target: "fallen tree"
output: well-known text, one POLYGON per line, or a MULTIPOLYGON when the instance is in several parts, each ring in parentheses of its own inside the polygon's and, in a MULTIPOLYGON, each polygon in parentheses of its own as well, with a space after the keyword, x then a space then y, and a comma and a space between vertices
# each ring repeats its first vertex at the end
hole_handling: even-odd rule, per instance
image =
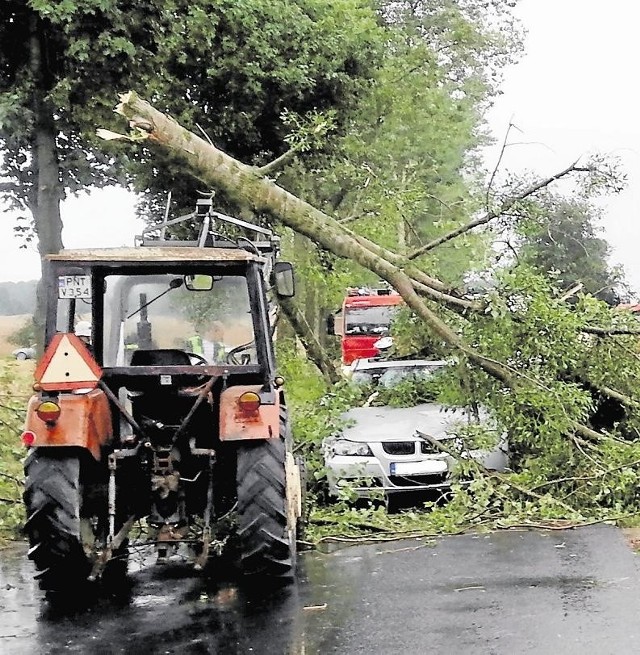
MULTIPOLYGON (((123 138, 161 147, 182 159, 193 175, 209 187, 223 191, 228 198, 257 215, 267 215, 337 255, 355 261, 392 285, 431 334, 455 354, 463 367, 470 363, 495 382, 484 390, 483 401, 500 396, 511 399, 499 418, 508 427, 516 412, 525 417, 519 432, 511 435, 517 448, 518 439, 539 438, 530 450, 561 449, 561 462, 571 462, 577 452, 581 463, 596 468, 590 473, 567 476, 567 480, 602 480, 602 470, 621 470, 603 463, 607 448, 630 445, 611 433, 614 424, 598 423, 599 430, 587 422, 598 394, 635 409, 637 402, 628 382, 634 376, 625 371, 625 389, 616 388, 614 374, 598 373, 582 360, 587 352, 613 363, 617 355, 602 340, 635 332, 628 322, 621 321, 585 300, 582 312, 566 306, 566 295, 554 297, 550 287, 522 292, 515 277, 507 282, 507 296, 479 300, 461 297, 441 281, 418 268, 419 256, 477 227, 485 226, 560 179, 576 174, 598 176, 596 167, 575 163, 552 177, 529 184, 482 215, 402 257, 347 229, 344 224, 288 192, 265 175, 271 168, 254 168, 236 160, 160 112, 132 92, 123 95, 115 111, 127 119, 132 133, 123 135, 98 131, 105 138, 123 138), (527 353, 518 352, 518 329, 524 342, 532 330, 540 330, 540 352, 527 353), (553 311, 565 321, 566 328, 549 346, 543 340, 554 320, 553 311), (492 322, 483 338, 464 336, 473 320, 477 324, 492 322), (516 340, 501 348, 496 340, 502 330, 516 340), (548 359, 553 362, 550 376, 538 375, 548 359), (562 435, 563 443, 549 445, 552 435, 562 435), (579 337, 584 330, 591 337, 579 337)), ((510 486, 542 483, 546 476, 561 477, 534 465, 521 482, 510 482, 510 486)), ((631 352, 630 359, 639 371, 638 356, 631 352)), ((558 499, 557 505, 563 512, 567 505, 558 499)), ((624 347, 634 349, 626 341, 624 347)))
MULTIPOLYGON (((123 94, 115 112, 127 118, 135 136, 129 137, 158 145, 181 157, 195 176, 208 186, 222 190, 241 206, 248 207, 256 214, 267 214, 337 255, 355 261, 388 282, 400 293, 407 304, 428 326, 430 330, 451 347, 459 351, 470 361, 511 389, 518 387, 519 376, 513 369, 471 347, 426 304, 425 298, 442 302, 469 311, 481 311, 482 305, 452 295, 440 281, 409 265, 409 260, 473 228, 487 223, 512 208, 517 201, 523 200, 557 180, 577 172, 591 172, 590 168, 574 164, 548 179, 534 184, 503 203, 500 209, 490 211, 481 219, 477 219, 429 244, 405 258, 380 247, 346 229, 336 220, 280 187, 272 180, 263 176, 263 170, 246 165, 234 159, 154 108, 134 92, 123 94)), ((598 439, 599 435, 584 425, 576 424, 574 429, 587 438, 598 439)))

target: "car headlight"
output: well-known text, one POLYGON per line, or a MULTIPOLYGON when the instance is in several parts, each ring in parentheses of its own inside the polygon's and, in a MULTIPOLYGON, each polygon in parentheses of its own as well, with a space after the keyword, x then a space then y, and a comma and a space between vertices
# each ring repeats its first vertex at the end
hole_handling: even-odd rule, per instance
POLYGON ((359 456, 364 457, 368 456, 372 458, 373 454, 370 448, 367 444, 358 442, 351 441, 344 439, 337 439, 330 444, 330 448, 334 455, 343 456, 359 456))

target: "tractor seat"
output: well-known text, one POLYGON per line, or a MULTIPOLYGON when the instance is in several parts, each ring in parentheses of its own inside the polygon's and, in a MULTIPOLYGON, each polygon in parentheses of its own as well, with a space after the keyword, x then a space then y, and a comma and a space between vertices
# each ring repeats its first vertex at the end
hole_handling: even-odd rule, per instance
POLYGON ((191 363, 189 356, 185 351, 177 349, 164 349, 142 350, 133 350, 130 365, 135 366, 189 366, 191 363))

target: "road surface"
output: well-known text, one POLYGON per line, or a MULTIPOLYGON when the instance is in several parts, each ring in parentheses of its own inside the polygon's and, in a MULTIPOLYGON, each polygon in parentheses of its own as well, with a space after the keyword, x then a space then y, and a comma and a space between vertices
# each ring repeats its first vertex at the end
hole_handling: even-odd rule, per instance
POLYGON ((513 531, 342 548, 330 554, 304 553, 298 585, 263 597, 246 595, 233 582, 206 583, 184 565, 152 566, 133 572, 131 591, 120 598, 99 599, 83 610, 54 613, 44 601, 32 579, 31 563, 26 560, 23 545, 0 552, 0 650, 1 654, 98 653, 201 653, 275 655, 352 654, 383 655, 464 654, 634 654, 640 652, 640 562, 617 529, 602 525, 567 531, 513 531))

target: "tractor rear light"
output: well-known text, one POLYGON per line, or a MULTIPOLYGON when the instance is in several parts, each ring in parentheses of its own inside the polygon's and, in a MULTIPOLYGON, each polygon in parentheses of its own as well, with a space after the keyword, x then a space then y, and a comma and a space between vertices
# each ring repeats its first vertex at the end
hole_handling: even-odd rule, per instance
POLYGON ((58 420, 61 411, 59 405, 52 401, 44 401, 37 407, 36 412, 37 416, 43 421, 49 425, 53 424, 58 420))
POLYGON ((32 447, 35 441, 36 437, 35 433, 31 431, 24 431, 21 436, 21 439, 24 446, 28 448, 32 447))
POLYGON ((238 406, 241 413, 245 416, 255 416, 258 412, 261 402, 259 395, 255 392, 247 391, 242 394, 238 399, 238 406))

